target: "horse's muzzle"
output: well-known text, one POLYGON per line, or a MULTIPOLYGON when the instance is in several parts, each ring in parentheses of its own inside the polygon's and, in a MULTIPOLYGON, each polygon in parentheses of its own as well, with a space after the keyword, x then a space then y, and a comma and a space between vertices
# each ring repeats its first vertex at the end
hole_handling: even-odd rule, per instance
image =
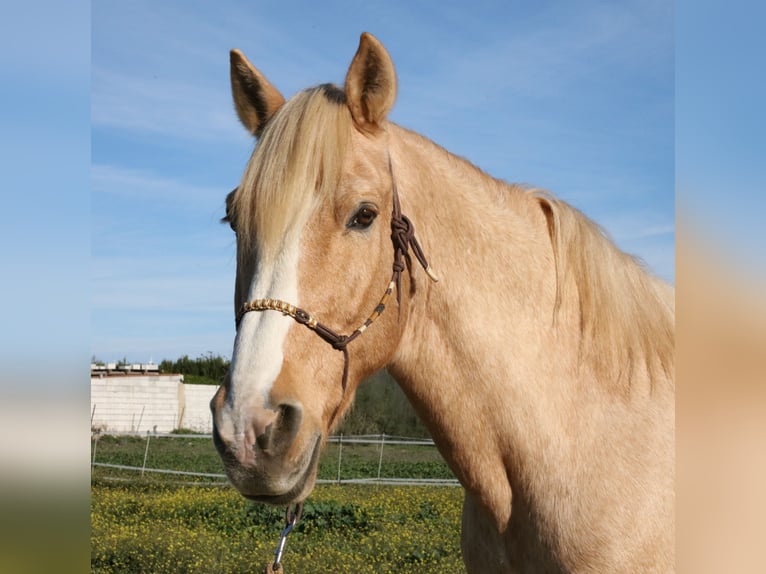
POLYGON ((248 419, 237 425, 233 423, 231 410, 225 407, 225 396, 226 390, 222 387, 210 403, 213 416, 213 441, 232 484, 242 495, 254 500, 276 504, 295 502, 302 494, 313 487, 321 444, 321 432, 311 432, 301 440, 300 434, 303 420, 303 409, 300 404, 282 404, 275 410, 254 409, 250 411, 248 419))

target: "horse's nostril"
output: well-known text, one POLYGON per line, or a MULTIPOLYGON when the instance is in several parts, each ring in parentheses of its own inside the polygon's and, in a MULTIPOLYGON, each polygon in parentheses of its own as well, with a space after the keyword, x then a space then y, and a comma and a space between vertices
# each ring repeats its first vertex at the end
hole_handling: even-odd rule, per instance
POLYGON ((289 427, 300 424, 302 417, 302 409, 300 406, 291 404, 283 404, 279 406, 280 418, 279 424, 282 426, 289 427))
POLYGON ((274 426, 273 424, 268 424, 265 428, 263 433, 256 436, 256 444, 259 449, 263 451, 269 451, 271 446, 272 433, 274 426))
POLYGON ((275 452, 282 452, 288 449, 297 436, 302 420, 302 407, 295 404, 283 404, 278 407, 279 412, 279 416, 271 432, 268 432, 268 439, 270 448, 275 452))

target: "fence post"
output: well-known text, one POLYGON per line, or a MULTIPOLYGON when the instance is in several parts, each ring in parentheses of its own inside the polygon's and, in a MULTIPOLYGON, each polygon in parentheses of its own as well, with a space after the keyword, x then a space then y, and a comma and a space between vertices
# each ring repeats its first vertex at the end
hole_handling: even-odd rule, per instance
POLYGON ((382 434, 381 437, 380 449, 379 460, 378 471, 377 476, 377 480, 379 483, 381 476, 381 469, 382 465, 383 451, 385 439, 385 434, 382 434))
POLYGON ((90 425, 91 423, 91 430, 93 427, 93 423, 96 407, 96 403, 94 403, 92 411, 90 425))
POLYGON ((338 466, 337 479, 337 483, 340 484, 341 478, 341 468, 342 454, 343 434, 341 433, 339 437, 339 451, 338 466))
POLYGON ((145 404, 142 408, 141 415, 140 413, 138 424, 135 429, 136 432, 140 432, 140 427, 142 420, 145 408, 145 404))
POLYGON ((93 450, 92 463, 92 471, 95 464, 96 457, 96 453, 100 432, 95 433, 95 434, 93 450))
POLYGON ((141 473, 141 475, 143 478, 145 470, 148 452, 150 437, 150 432, 151 431, 147 430, 147 440, 146 444, 145 451, 142 468, 141 473))

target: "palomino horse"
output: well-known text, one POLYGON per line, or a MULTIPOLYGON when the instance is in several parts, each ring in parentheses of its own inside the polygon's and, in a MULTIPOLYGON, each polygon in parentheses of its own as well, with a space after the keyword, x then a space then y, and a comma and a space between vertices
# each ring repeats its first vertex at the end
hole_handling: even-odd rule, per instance
POLYGON ((229 375, 212 400, 215 442, 232 483, 246 498, 278 505, 303 501, 313 490, 322 443, 351 404, 359 381, 386 366, 430 430, 440 451, 465 488, 462 534, 463 557, 469 572, 668 572, 674 569, 674 290, 646 272, 636 260, 618 250, 600 228, 575 209, 541 191, 498 181, 419 135, 386 120, 396 96, 397 82, 391 58, 376 38, 364 33, 342 88, 322 84, 286 100, 238 50, 230 52, 233 99, 240 120, 258 141, 238 188, 227 198, 227 218, 237 235, 235 302, 237 329, 229 375))

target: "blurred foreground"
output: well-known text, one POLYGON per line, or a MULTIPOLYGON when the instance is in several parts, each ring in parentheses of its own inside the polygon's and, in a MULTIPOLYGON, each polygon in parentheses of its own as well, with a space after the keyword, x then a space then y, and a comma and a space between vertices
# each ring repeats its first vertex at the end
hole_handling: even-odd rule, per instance
POLYGON ((712 246, 680 232, 677 253, 677 451, 678 570, 685 572, 766 572, 766 549, 763 544, 766 472, 766 288, 757 274, 764 271, 733 266, 712 246))

